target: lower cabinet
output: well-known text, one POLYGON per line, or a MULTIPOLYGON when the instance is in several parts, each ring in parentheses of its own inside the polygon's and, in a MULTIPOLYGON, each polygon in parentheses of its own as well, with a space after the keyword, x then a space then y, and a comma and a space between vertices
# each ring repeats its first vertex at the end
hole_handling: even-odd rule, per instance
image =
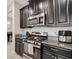
POLYGON ((42 54, 42 59, 72 59, 72 50, 69 49, 61 48, 54 46, 46 45, 48 44, 43 44, 42 47, 43 47, 42 54))
POLYGON ((53 52, 52 53, 46 50, 43 50, 43 55, 42 55, 42 59, 58 59, 58 57, 53 52), (52 54, 53 53, 53 54, 52 54))
POLYGON ((15 52, 19 55, 23 57, 23 45, 20 39, 16 39, 15 42, 15 52))
POLYGON ((43 59, 52 59, 51 55, 52 56, 50 53, 46 53, 46 51, 44 51, 43 54, 43 59))
POLYGON ((22 43, 18 43, 17 45, 18 49, 18 53, 21 57, 23 54, 23 50, 22 45, 23 47, 22 43))

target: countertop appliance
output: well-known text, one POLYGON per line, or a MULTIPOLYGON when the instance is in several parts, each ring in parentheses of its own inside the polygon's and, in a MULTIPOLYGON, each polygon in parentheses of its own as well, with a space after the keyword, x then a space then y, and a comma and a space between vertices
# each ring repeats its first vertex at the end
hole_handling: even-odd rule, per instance
POLYGON ((59 33, 58 38, 59 43, 60 42, 67 43, 72 43, 72 31, 67 31, 69 30, 66 31, 62 30, 64 31, 59 31, 58 35, 59 33))
POLYGON ((28 25, 26 26, 32 26, 32 27, 36 26, 45 25, 45 13, 43 12, 44 13, 40 13, 40 14, 28 17, 28 21, 27 19, 28 23, 27 22, 28 25))
POLYGON ((42 55, 42 59, 72 59, 72 50, 63 48, 60 48, 58 47, 45 44, 42 44, 43 49, 42 53, 43 51, 42 55))

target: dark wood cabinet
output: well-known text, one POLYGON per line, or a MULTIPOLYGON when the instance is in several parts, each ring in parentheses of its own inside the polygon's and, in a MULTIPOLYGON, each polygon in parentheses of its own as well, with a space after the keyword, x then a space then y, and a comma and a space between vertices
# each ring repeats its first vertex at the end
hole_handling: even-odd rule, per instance
POLYGON ((30 12, 30 16, 38 15, 38 14, 42 13, 44 8, 43 9, 44 4, 43 6, 43 0, 29 0, 29 4, 30 12))
POLYGON ((38 11, 37 8, 38 10, 37 4, 38 6, 38 0, 29 0, 29 8, 30 16, 36 15, 38 11))
POLYGON ((43 55, 42 59, 52 59, 52 55, 49 53, 51 52, 43 51, 43 55))
POLYGON ((19 55, 23 57, 23 46, 22 39, 16 38, 15 41, 15 52, 19 55))
POLYGON ((54 25, 55 27, 55 0, 47 0, 47 25, 54 25))
POLYGON ((20 28, 27 28, 27 20, 29 16, 29 6, 28 5, 20 9, 20 28))
MULTIPOLYGON (((72 22, 72 0, 47 0, 47 20, 46 18, 47 22, 46 20, 47 25, 52 26, 50 25, 57 26, 70 26, 72 22)), ((45 8, 45 10, 46 10, 46 9, 45 8)))
POLYGON ((57 21, 57 26, 68 26, 72 24, 70 24, 72 19, 71 20, 72 16, 71 13, 72 15, 72 7, 71 9, 72 5, 71 2, 72 4, 71 0, 56 0, 56 18, 57 16, 56 20, 57 19, 56 23, 57 21))
POLYGON ((21 9, 20 10, 20 26, 21 28, 25 28, 29 26, 26 25, 37 25, 35 24, 39 23, 37 18, 37 21, 35 17, 35 20, 29 21, 28 22, 28 17, 31 18, 38 16, 42 13, 46 14, 45 15, 45 23, 44 27, 45 25, 54 27, 59 26, 68 26, 72 25, 72 0, 29 0, 29 5, 28 5, 25 7, 21 9))
POLYGON ((42 59, 72 59, 72 50, 71 49, 67 49, 65 48, 52 45, 46 44, 43 43, 42 46, 42 59))
POLYGON ((69 17, 70 25, 72 25, 72 0, 69 0, 68 3, 68 13, 69 17))

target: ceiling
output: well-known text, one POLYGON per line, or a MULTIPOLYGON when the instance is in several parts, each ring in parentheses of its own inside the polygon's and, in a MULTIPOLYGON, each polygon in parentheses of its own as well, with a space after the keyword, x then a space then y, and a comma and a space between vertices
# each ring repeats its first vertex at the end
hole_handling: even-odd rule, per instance
POLYGON ((14 1, 15 1, 21 5, 23 6, 27 5, 27 1, 30 1, 28 0, 7 0, 7 6, 8 6, 14 1))

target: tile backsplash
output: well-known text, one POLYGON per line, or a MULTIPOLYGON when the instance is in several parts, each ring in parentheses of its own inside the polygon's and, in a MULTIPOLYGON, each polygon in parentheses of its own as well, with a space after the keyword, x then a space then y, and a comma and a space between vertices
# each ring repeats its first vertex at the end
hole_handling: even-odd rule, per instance
POLYGON ((26 31, 33 32, 34 31, 42 33, 44 32, 48 32, 48 36, 57 36, 58 35, 58 31, 61 30, 71 30, 72 32, 72 27, 33 27, 35 28, 31 28, 21 29, 20 33, 22 33, 22 31, 26 31))

